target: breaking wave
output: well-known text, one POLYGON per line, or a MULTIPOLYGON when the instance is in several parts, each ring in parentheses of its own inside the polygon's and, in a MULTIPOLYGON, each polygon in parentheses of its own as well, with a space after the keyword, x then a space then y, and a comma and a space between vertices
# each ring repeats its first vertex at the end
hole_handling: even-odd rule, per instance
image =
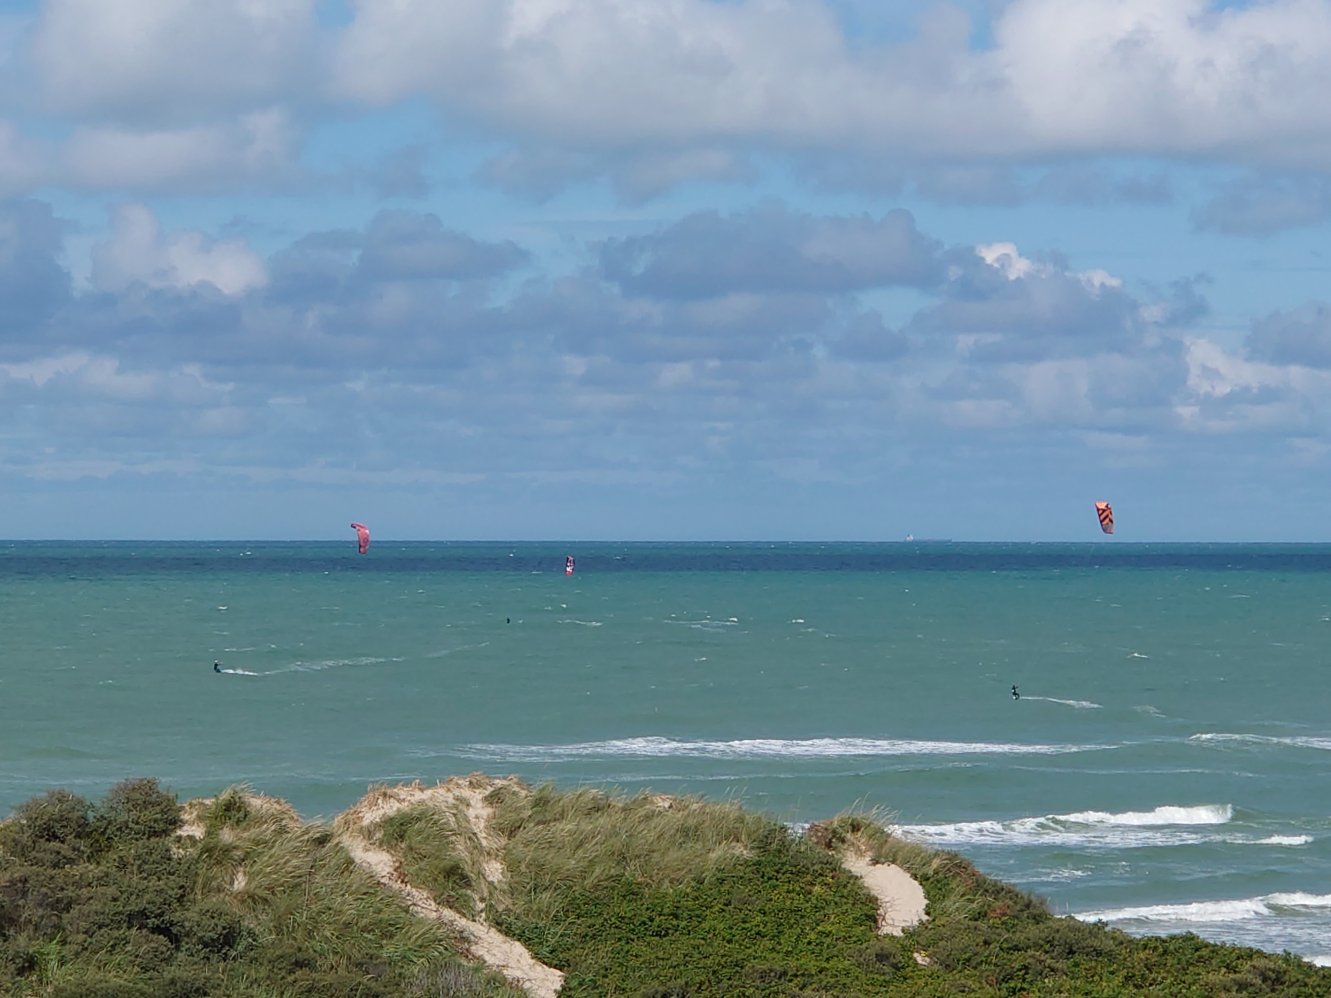
POLYGON ((1331 751, 1331 737, 1299 736, 1273 736, 1237 733, 1199 733, 1188 737, 1190 742, 1206 744, 1211 743, 1218 744, 1231 743, 1255 745, 1279 745, 1331 751))
POLYGON ((896 825, 893 830, 902 836, 941 846, 980 845, 1057 845, 1071 847, 1127 848, 1198 843, 1215 838, 1214 834, 1195 829, 1226 825, 1233 819, 1233 807, 1227 803, 1188 806, 1166 805, 1151 810, 1119 812, 1087 811, 1004 820, 985 820, 953 823, 896 825))
POLYGON ((587 757, 618 758, 626 757, 643 758, 686 757, 724 759, 754 759, 799 757, 810 758, 914 756, 919 755, 1048 755, 1100 750, 1114 746, 1074 744, 1040 744, 853 738, 699 740, 684 740, 650 736, 559 745, 475 744, 461 746, 459 753, 467 757, 507 761, 548 762, 587 757))
POLYGON ((1216 923, 1242 921, 1297 912, 1307 913, 1317 910, 1331 909, 1331 894, 1313 894, 1302 892, 1268 894, 1254 898, 1155 905, 1098 910, 1076 913, 1075 917, 1084 921, 1127 922, 1216 923))

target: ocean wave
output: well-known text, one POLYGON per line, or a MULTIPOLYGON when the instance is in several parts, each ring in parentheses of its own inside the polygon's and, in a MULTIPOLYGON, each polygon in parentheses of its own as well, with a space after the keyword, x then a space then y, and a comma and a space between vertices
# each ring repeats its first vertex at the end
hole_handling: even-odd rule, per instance
POLYGON ((808 758, 829 758, 850 756, 873 757, 915 755, 982 755, 986 754, 1037 755, 1061 754, 1108 749, 1114 746, 1074 744, 1033 744, 853 738, 697 740, 679 740, 663 737, 640 737, 558 745, 475 744, 460 746, 459 754, 475 758, 523 761, 556 761, 569 758, 598 757, 688 757, 721 759, 808 758))
POLYGON ((1273 835, 1257 840, 1256 844, 1266 845, 1295 846, 1307 845, 1314 841, 1313 836, 1309 835, 1273 835))
POLYGON ((969 822, 895 825, 893 831, 904 837, 944 846, 967 845, 1057 845, 1075 847, 1134 848, 1201 843, 1208 840, 1208 835, 1189 830, 1197 827, 1225 825, 1233 818, 1232 805, 1206 805, 1186 806, 1165 805, 1148 811, 1109 812, 1089 811, 1001 820, 989 819, 969 822))
POLYGON ((1096 811, 1074 812, 1066 815, 1054 816, 1056 819, 1077 824, 1102 825, 1150 826, 1173 825, 1211 825, 1228 823, 1233 817, 1232 804, 1208 805, 1189 806, 1162 805, 1149 811, 1108 812, 1096 811))
POLYGON ((1301 892, 1288 893, 1275 893, 1252 898, 1140 906, 1075 913, 1075 917, 1084 921, 1124 922, 1139 921, 1187 923, 1220 923, 1278 916, 1283 913, 1281 909, 1331 909, 1331 895, 1318 895, 1301 892))
POLYGON ((1303 736, 1275 736, 1239 733, 1198 733, 1189 737, 1187 741, 1198 743, 1232 743, 1256 745, 1280 745, 1331 751, 1331 737, 1303 736))

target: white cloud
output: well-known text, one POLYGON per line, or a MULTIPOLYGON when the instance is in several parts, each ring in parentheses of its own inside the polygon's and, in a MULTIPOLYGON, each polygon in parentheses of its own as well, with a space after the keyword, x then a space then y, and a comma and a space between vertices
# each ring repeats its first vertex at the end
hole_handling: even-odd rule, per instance
POLYGON ((514 137, 538 135, 574 146, 604 147, 756 140, 802 149, 854 148, 914 157, 1033 156, 1066 153, 1190 155, 1208 153, 1245 161, 1331 162, 1331 105, 1321 97, 1331 88, 1331 6, 1321 0, 1280 0, 1222 9, 1204 0, 1013 0, 996 14, 991 49, 970 48, 970 23, 958 12, 927 18, 914 38, 897 45, 849 39, 827 4, 811 0, 579 0, 486 0, 359 2, 334 59, 333 89, 355 100, 384 104, 417 94, 431 95, 448 113, 479 121, 514 137))
POLYGON ((266 105, 296 85, 314 39, 314 0, 121 0, 45 0, 36 30, 31 56, 42 101, 56 113, 138 122, 182 122, 266 105))
MULTIPOLYGON (((985 263, 999 271, 1010 281, 1035 277, 1050 277, 1064 272, 1049 264, 1037 262, 1022 256, 1015 244, 1010 241, 976 245, 975 252, 985 263)), ((1092 294, 1107 288, 1122 288, 1122 280, 1099 268, 1083 271, 1066 273, 1075 278, 1092 294)))
POLYGON ((1283 0, 1222 9, 1206 0, 1016 0, 996 23, 994 60, 1021 107, 1026 142, 1045 151, 1185 152, 1245 147, 1253 158, 1282 157, 1282 150, 1258 147, 1277 138, 1311 154, 1326 155, 1331 110, 1319 96, 1331 83, 1331 6, 1320 0, 1283 0))
POLYGON ((121 291, 137 283, 157 288, 185 288, 206 283, 229 295, 238 295, 264 285, 268 279, 262 260, 241 241, 211 241, 201 233, 192 231, 164 233, 151 210, 140 204, 127 204, 115 209, 112 238, 93 247, 91 283, 100 290, 121 291))
POLYGON ((11 122, 0 120, 0 197, 29 190, 39 182, 44 175, 50 152, 45 145, 23 135, 11 122))
POLYGON ((102 190, 205 190, 270 184, 282 180, 294 167, 296 139, 286 114, 273 108, 248 114, 226 124, 144 131, 114 127, 79 128, 69 138, 61 152, 61 171, 74 186, 102 190))

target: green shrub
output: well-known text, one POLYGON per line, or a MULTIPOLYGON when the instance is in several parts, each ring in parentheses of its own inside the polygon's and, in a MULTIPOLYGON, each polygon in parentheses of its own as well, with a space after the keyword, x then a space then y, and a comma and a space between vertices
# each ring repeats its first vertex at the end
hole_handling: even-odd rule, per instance
POLYGON ((9 820, 0 825, 0 853, 21 861, 35 862, 39 865, 56 866, 81 861, 86 853, 86 844, 91 822, 91 806, 86 800, 63 789, 56 789, 20 805, 9 820), (64 849, 41 850, 43 844, 64 846, 64 849))
POLYGON ((142 778, 122 781, 111 788, 94 810, 92 822, 94 832, 107 847, 153 839, 162 839, 173 834, 179 828, 181 812, 175 795, 162 790, 155 779, 142 778))

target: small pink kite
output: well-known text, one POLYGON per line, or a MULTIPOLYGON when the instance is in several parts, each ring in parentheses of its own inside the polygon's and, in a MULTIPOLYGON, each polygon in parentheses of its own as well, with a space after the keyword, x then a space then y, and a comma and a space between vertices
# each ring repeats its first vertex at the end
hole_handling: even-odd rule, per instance
POLYGON ((358 541, 358 552, 363 555, 367 553, 370 543, 370 532, 368 527, 363 524, 354 522, 349 525, 356 530, 358 541))

